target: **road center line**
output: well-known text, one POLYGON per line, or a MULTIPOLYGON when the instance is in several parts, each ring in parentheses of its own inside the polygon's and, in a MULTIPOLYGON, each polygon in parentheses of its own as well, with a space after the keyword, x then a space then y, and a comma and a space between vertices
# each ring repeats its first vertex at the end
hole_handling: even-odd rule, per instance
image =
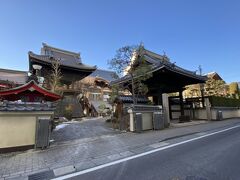
POLYGON ((62 180, 74 177, 80 175, 95 171, 100 169, 114 165, 127 161, 138 158, 144 156, 160 151, 167 149, 190 142, 210 136, 224 132, 240 127, 240 125, 236 125, 236 126, 231 127, 221 130, 204 135, 187 140, 173 144, 162 147, 152 150, 142 153, 128 157, 118 160, 108 163, 104 164, 91 168, 87 169, 77 172, 63 176, 52 179, 53 180, 62 180))

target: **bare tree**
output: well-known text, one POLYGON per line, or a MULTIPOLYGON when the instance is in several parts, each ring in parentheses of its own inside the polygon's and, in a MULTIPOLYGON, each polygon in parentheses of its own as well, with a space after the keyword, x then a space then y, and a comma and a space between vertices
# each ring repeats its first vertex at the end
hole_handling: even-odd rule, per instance
POLYGON ((60 66, 60 60, 53 60, 52 63, 52 69, 50 77, 50 84, 51 90, 52 92, 56 92, 56 88, 59 86, 60 82, 60 81, 62 77, 60 66))
POLYGON ((129 76, 131 80, 131 88, 133 99, 133 103, 136 104, 136 95, 143 95, 147 93, 148 89, 148 88, 144 83, 144 81, 151 77, 152 75, 150 72, 151 68, 150 66, 146 64, 144 58, 140 56, 139 55, 143 49, 143 45, 137 46, 133 45, 135 46, 125 46, 121 48, 116 51, 116 55, 109 62, 110 68, 114 69, 119 76, 123 76, 125 72, 125 74, 129 75, 129 76))

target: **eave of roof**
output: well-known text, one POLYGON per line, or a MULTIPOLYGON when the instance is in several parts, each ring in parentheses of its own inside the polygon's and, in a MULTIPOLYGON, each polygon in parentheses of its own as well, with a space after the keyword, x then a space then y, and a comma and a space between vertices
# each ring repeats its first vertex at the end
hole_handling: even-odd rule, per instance
MULTIPOLYGON (((150 65, 152 68, 152 70, 147 73, 152 73, 164 68, 165 68, 170 71, 181 74, 181 75, 196 79, 197 80, 204 82, 208 79, 205 76, 197 75, 195 72, 184 69, 170 62, 168 57, 157 54, 151 51, 147 50, 143 47, 143 48, 138 55, 141 57, 144 57, 145 60, 150 63, 150 65)), ((126 82, 130 80, 130 76, 128 75, 113 81, 111 81, 110 85, 122 83, 126 82)))
MULTIPOLYGON (((133 99, 132 95, 120 95, 115 99, 115 102, 132 103, 133 103, 133 99)), ((137 102, 138 103, 147 103, 149 102, 148 98, 144 97, 146 96, 143 96, 139 97, 135 97, 135 98, 137 102)))
POLYGON ((14 93, 14 95, 24 92, 24 91, 32 89, 35 90, 40 93, 44 95, 45 96, 49 97, 55 101, 61 98, 61 96, 57 94, 47 90, 44 88, 38 85, 35 81, 32 80, 27 83, 21 86, 20 86, 10 89, 0 91, 0 97, 4 97, 13 95, 14 93))
MULTIPOLYGON (((158 66, 154 68, 150 71, 147 73, 152 73, 164 68, 168 69, 170 71, 181 74, 182 75, 192 78, 194 78, 200 81, 204 82, 208 79, 206 77, 194 74, 190 74, 183 71, 179 69, 173 68, 175 67, 170 67, 166 65, 161 65, 159 66, 158 66)), ((127 75, 123 77, 114 81, 111 81, 110 85, 119 84, 130 81, 130 77, 131 76, 127 75)))
POLYGON ((13 73, 19 74, 19 73, 23 74, 27 74, 29 72, 25 71, 15 70, 10 69, 6 69, 0 68, 0 72, 13 73))
POLYGON ((95 77, 93 78, 99 77, 106 80, 106 81, 110 82, 110 81, 118 79, 118 77, 116 73, 116 72, 108 70, 100 69, 96 69, 96 70, 88 76, 93 77, 95 77))

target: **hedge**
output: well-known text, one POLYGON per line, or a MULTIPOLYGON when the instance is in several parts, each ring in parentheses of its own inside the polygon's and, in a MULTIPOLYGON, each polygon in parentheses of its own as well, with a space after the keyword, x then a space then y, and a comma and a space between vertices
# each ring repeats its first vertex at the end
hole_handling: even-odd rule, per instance
POLYGON ((223 97, 212 96, 210 97, 209 98, 211 105, 211 106, 216 107, 240 107, 240 99, 236 99, 223 97))

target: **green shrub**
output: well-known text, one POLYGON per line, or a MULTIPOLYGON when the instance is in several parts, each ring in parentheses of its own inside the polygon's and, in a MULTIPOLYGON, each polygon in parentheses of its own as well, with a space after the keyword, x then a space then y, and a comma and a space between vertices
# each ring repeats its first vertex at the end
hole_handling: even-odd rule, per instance
POLYGON ((240 107, 240 100, 238 99, 229 98, 223 97, 212 96, 210 97, 209 98, 211 105, 211 106, 220 107, 240 107))

